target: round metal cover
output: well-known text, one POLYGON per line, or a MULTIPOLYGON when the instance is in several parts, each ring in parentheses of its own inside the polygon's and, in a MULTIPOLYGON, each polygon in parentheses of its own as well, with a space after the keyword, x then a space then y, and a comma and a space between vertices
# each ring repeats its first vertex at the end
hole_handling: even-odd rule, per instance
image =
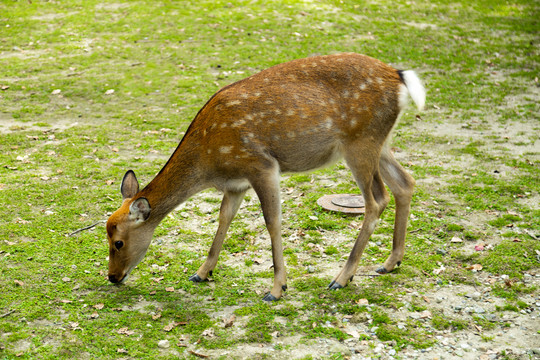
POLYGON ((365 212, 365 205, 363 197, 361 195, 345 194, 335 194, 331 195, 326 195, 318 199, 317 203, 322 207, 327 210, 340 212, 350 214, 361 214, 365 212))

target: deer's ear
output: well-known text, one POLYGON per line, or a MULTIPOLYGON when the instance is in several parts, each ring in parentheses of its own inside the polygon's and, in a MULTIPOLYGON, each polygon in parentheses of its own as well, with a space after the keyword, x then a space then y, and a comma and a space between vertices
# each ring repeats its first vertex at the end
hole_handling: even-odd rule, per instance
POLYGON ((134 172, 132 170, 128 170, 130 171, 127 171, 123 178, 121 186, 121 193, 123 197, 123 199, 129 198, 133 198, 139 191, 139 184, 134 172))
POLYGON ((137 223, 143 222, 147 220, 150 215, 151 209, 149 202, 146 198, 142 197, 135 200, 130 206, 129 218, 133 220, 137 223))

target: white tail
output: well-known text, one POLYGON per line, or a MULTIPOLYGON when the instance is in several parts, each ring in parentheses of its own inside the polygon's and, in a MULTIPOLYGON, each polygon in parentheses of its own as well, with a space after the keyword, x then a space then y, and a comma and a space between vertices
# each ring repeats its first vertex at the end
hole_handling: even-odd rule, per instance
POLYGON ((349 53, 301 59, 278 65, 223 88, 211 98, 196 116, 179 145, 159 174, 141 191, 134 172, 128 171, 124 177, 121 188, 124 203, 109 219, 107 225, 110 252, 109 279, 114 283, 125 281, 129 274, 145 255, 156 227, 167 214, 192 195, 208 187, 215 187, 224 193, 217 232, 206 260, 190 279, 197 282, 206 280, 214 269, 228 228, 242 201, 246 190, 252 186, 259 198, 271 240, 274 266, 274 286, 263 300, 270 301, 279 299, 286 288, 286 271, 282 252, 279 178, 280 172, 301 172, 321 167, 341 158, 345 159, 365 199, 366 209, 364 223, 345 266, 329 285, 331 289, 342 288, 353 277, 364 249, 389 198, 384 183, 388 185, 396 200, 396 210, 392 252, 384 264, 376 272, 383 273, 393 270, 403 259, 406 230, 414 184, 414 179, 397 163, 386 144, 409 93, 419 108, 424 107, 425 91, 415 72, 397 70, 375 59, 362 55, 349 53))
POLYGON ((426 94, 425 89, 420 80, 414 71, 408 70, 406 71, 402 71, 401 74, 404 83, 408 90, 411 97, 417 106, 418 110, 423 110, 425 105, 425 100, 426 94))

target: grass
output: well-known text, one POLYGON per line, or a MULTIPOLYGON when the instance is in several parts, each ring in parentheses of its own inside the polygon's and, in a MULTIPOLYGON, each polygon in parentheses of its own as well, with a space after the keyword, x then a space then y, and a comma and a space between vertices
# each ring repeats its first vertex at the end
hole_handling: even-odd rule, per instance
MULTIPOLYGON (((0 3, 0 253, 0 358, 168 358, 172 356, 195 357, 189 350, 218 357, 241 357, 233 351, 242 343, 253 346, 253 358, 271 358, 263 346, 272 347, 275 355, 285 357, 302 344, 314 345, 318 339, 347 344, 353 324, 364 341, 394 341, 396 350, 429 348, 440 331, 466 331, 473 323, 488 329, 493 325, 479 319, 442 317, 435 305, 418 300, 406 304, 402 297, 406 289, 426 293, 438 286, 481 283, 468 267, 481 263, 483 274, 508 276, 512 282, 489 285, 501 311, 519 311, 527 307, 526 296, 538 295, 538 288, 523 281, 525 273, 537 271, 540 228, 538 206, 540 168, 535 143, 538 130, 538 4, 527 1, 428 2, 298 1, 142 1, 112 3, 94 0, 69 2, 13 1, 0 3), (270 245, 256 196, 250 193, 231 228, 212 282, 196 285, 186 280, 202 263, 216 228, 220 194, 208 189, 174 212, 159 226, 148 254, 125 287, 107 284, 107 247, 103 223, 70 237, 72 231, 106 219, 120 204, 119 182, 127 169, 134 169, 143 185, 149 182, 165 163, 200 107, 221 87, 270 66, 296 58, 346 51, 366 53, 402 69, 416 69, 428 88, 428 108, 417 118, 412 108, 404 113, 395 134, 396 157, 417 179, 404 264, 388 277, 357 276, 351 285, 334 293, 325 289, 349 253, 361 219, 323 211, 315 201, 325 193, 359 193, 343 163, 332 168, 283 177, 284 240, 289 283, 288 293, 277 305, 259 302, 271 283, 270 245), (393 314, 398 310, 434 312, 430 325, 411 321, 403 331, 393 314), (470 248, 479 241, 491 246, 484 251, 471 253, 470 248), (224 328, 223 319, 236 315, 234 326, 224 328), (159 340, 170 340, 171 349, 159 348, 159 340), (280 343, 289 338, 300 339, 292 344, 280 343)), ((392 199, 361 262, 361 267, 381 264, 390 252, 394 203, 392 199)), ((347 358, 342 349, 322 357, 347 358)))

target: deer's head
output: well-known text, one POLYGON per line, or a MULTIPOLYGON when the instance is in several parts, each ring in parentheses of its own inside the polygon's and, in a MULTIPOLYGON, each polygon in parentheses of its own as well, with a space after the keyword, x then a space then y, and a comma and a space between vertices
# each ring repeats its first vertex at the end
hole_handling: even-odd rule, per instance
POLYGON ((139 192, 139 184, 133 171, 129 170, 125 175, 122 181, 121 190, 123 198, 122 206, 115 212, 109 218, 106 226, 109 245, 109 266, 108 279, 113 283, 121 283, 125 281, 130 273, 144 257, 150 244, 154 229, 147 221, 151 212, 150 202, 145 198, 136 196, 139 192))

